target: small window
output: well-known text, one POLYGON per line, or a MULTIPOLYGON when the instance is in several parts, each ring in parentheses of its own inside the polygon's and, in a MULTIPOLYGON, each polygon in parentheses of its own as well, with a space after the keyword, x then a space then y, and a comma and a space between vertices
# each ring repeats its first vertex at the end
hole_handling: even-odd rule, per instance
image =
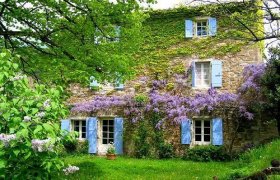
POLYGON ((195 141, 194 139, 195 144, 202 145, 207 145, 211 144, 211 121, 209 120, 195 120, 194 123, 194 135, 195 141))
POLYGON ((210 71, 210 62, 196 62, 195 65, 195 85, 198 87, 210 87, 211 78, 210 71))
POLYGON ((102 120, 102 144, 105 144, 114 143, 114 120, 102 120))
POLYGON ((208 20, 200 20, 202 21, 197 21, 196 24, 196 30, 195 28, 196 32, 196 36, 208 36, 208 20))
POLYGON ((84 120, 73 120, 72 123, 73 131, 78 132, 79 135, 78 136, 79 139, 85 139, 86 137, 86 121, 84 120))

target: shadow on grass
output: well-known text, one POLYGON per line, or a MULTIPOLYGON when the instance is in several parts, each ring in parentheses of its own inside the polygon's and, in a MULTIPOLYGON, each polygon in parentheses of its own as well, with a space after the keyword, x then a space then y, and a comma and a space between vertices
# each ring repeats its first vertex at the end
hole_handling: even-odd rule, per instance
POLYGON ((96 164, 96 162, 85 161, 87 162, 83 162, 75 164, 75 166, 79 167, 79 171, 76 172, 72 174, 67 175, 67 176, 62 173, 57 177, 53 178, 54 179, 70 179, 81 180, 85 179, 98 178, 102 177, 102 174, 104 174, 100 168, 96 164))

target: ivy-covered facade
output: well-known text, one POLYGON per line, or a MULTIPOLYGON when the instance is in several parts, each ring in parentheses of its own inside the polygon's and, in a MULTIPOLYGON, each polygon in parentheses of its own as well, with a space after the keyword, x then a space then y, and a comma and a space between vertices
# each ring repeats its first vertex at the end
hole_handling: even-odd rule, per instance
MULTIPOLYGON (((252 64, 259 64, 263 62, 263 47, 261 43, 255 43, 247 40, 248 34, 244 28, 234 20, 237 16, 246 22, 247 18, 256 16, 255 22, 247 22, 253 28, 262 28, 254 23, 260 19, 259 12, 254 9, 252 4, 248 3, 248 7, 244 7, 236 3, 225 4, 231 10, 232 14, 224 14, 221 10, 224 5, 199 6, 190 8, 186 7, 176 9, 150 12, 150 16, 146 21, 142 30, 144 38, 141 48, 134 56, 133 61, 137 61, 138 65, 135 69, 136 75, 124 82, 119 78, 116 83, 101 84, 91 77, 90 88, 86 88, 76 84, 69 86, 73 96, 67 102, 75 106, 69 118, 62 121, 61 128, 65 130, 79 132, 79 139, 87 139, 89 143, 89 153, 96 154, 105 154, 110 143, 114 142, 117 154, 125 154, 140 157, 150 156, 155 157, 162 157, 162 152, 169 149, 176 155, 182 155, 186 149, 198 145, 208 145, 223 146, 229 151, 237 150, 250 144, 259 144, 277 136, 276 126, 272 123, 267 123, 265 117, 256 114, 253 119, 248 114, 240 117, 240 110, 233 106, 235 100, 231 100, 231 105, 227 107, 226 104, 216 109, 203 108, 189 107, 182 107, 182 112, 174 112, 174 114, 187 114, 179 117, 160 112, 160 107, 156 107, 155 99, 175 97, 179 99, 200 96, 200 94, 212 92, 237 94, 243 79, 242 73, 245 66, 252 64), (149 110, 149 104, 155 105, 149 110), (154 97, 155 90, 158 95, 154 97)), ((227 94, 222 97, 228 100, 227 94)), ((173 99, 172 104, 178 101, 173 99)), ((162 100, 165 104, 170 102, 162 100)))

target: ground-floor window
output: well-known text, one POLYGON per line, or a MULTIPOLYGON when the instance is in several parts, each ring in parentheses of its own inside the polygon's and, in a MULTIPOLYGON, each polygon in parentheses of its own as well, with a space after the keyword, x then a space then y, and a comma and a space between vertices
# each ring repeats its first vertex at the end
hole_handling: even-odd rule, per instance
POLYGON ((202 145, 206 145, 211 144, 211 121, 209 120, 195 120, 194 123, 194 130, 195 144, 202 145))
POLYGON ((72 130, 76 132, 78 132, 78 138, 81 139, 85 139, 86 137, 86 120, 72 120, 72 125, 73 129, 72 130))
POLYGON ((102 144, 105 144, 114 143, 114 120, 102 120, 102 144))

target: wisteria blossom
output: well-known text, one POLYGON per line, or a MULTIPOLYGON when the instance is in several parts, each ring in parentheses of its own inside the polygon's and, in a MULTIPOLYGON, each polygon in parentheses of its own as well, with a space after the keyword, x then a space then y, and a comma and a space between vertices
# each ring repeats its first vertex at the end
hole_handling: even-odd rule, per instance
POLYGON ((1 133, 0 136, 0 141, 2 141, 3 142, 5 147, 8 147, 11 140, 15 140, 16 139, 16 135, 14 134, 5 134, 1 133))
POLYGON ((53 143, 52 143, 50 138, 42 140, 37 139, 33 139, 31 143, 32 145, 32 149, 37 152, 42 152, 53 151, 54 146, 53 143))
POLYGON ((63 171, 65 174, 66 175, 72 174, 79 170, 79 167, 75 166, 73 166, 69 165, 67 168, 63 169, 63 171))

